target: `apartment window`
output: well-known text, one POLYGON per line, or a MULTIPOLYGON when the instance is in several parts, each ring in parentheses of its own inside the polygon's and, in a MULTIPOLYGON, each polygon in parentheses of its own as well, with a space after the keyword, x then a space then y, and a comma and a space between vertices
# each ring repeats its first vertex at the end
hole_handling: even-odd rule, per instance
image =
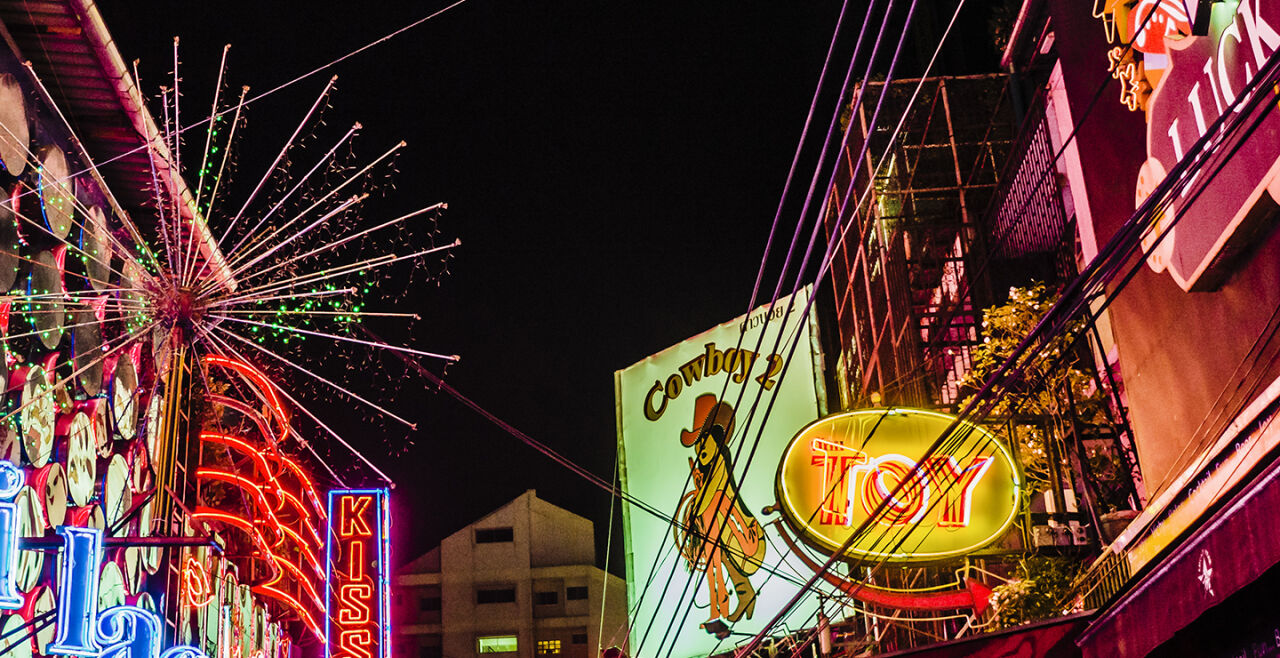
POLYGON ((437 596, 435 597, 423 597, 419 599, 420 611, 424 612, 437 611, 441 610, 441 598, 437 596))
POLYGON ((566 587, 566 600, 584 600, 588 598, 588 587, 583 586, 566 587))
POLYGON ((482 636, 477 638, 477 652, 482 654, 489 653, 513 653, 518 651, 518 639, 516 635, 498 635, 494 636, 482 636))
POLYGON ((552 591, 548 591, 546 592, 539 592, 535 593, 535 605, 556 605, 559 601, 559 597, 558 592, 552 591))
POLYGON ((540 655, 557 655, 561 653, 561 641, 557 639, 555 640, 542 640, 537 642, 537 653, 540 655))
POLYGON ((476 595, 476 600, 478 604, 502 603, 513 603, 516 599, 516 591, 514 587, 506 588, 490 588, 478 589, 476 595))
POLYGON ((510 543, 514 541, 513 527, 504 527, 500 528, 475 529, 475 542, 478 544, 493 543, 510 543))
POLYGON ((584 633, 572 633, 572 643, 576 645, 579 644, 586 644, 588 640, 587 633, 583 632, 584 633))

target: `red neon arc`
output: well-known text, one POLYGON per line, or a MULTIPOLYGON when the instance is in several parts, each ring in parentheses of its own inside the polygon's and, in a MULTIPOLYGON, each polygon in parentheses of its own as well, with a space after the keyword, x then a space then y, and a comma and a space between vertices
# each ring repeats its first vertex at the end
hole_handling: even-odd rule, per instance
POLYGON ((318 638, 323 639, 323 630, 317 622, 314 615, 304 607, 302 603, 286 592, 271 586, 263 585, 251 587, 251 591, 270 597, 281 602, 294 611, 307 628, 318 638))
POLYGON ((253 523, 235 515, 197 506, 192 514, 192 518, 198 520, 223 522, 243 530, 254 538, 264 556, 264 561, 273 567, 274 576, 261 585, 250 588, 279 600, 297 613, 311 631, 322 637, 322 632, 312 613, 294 597, 273 586, 280 583, 286 570, 297 579, 316 609, 323 609, 320 598, 316 592, 315 588, 296 565, 278 556, 267 547, 260 533, 253 523))
POLYGON ((265 543, 255 524, 239 516, 198 507, 192 515, 195 519, 220 521, 234 526, 246 531, 254 537, 265 557, 274 567, 275 575, 264 584, 271 585, 278 583, 286 571, 300 581, 300 585, 312 599, 317 608, 322 608, 321 599, 314 584, 310 581, 296 564, 273 551, 265 543))
POLYGON ((321 543, 321 539, 311 520, 313 510, 305 506, 300 498, 287 490, 279 482, 280 469, 272 469, 269 465, 268 459, 287 468, 300 479, 304 488, 314 488, 314 486, 297 465, 282 458, 278 453, 270 452, 264 453, 262 449, 256 448, 241 438, 214 432, 203 432, 200 436, 202 440, 218 443, 234 449, 247 456, 254 461, 256 471, 261 473, 271 483, 262 482, 264 493, 274 495, 281 499, 272 511, 283 511, 285 503, 290 503, 304 520, 304 525, 313 537, 316 544, 321 543))
POLYGON ((244 362, 217 355, 210 354, 204 357, 204 362, 209 365, 220 366, 231 370, 239 374, 256 387, 266 400, 274 418, 279 425, 279 432, 276 438, 281 441, 288 435, 290 414, 281 401, 273 384, 261 371, 244 362))
MULTIPOLYGON (((300 500, 275 483, 276 479, 266 460, 259 451, 255 450, 246 442, 239 438, 217 433, 206 432, 201 434, 202 439, 228 446, 249 456, 265 476, 270 478, 273 484, 263 487, 237 474, 206 467, 197 468, 196 476, 227 482, 250 491, 273 523, 270 527, 278 538, 272 544, 278 548, 287 536, 295 541, 298 549, 306 558, 309 564, 320 578, 323 572, 317 555, 300 533, 281 521, 277 513, 285 508, 285 502, 293 503, 302 515, 307 515, 307 509, 303 507, 300 500), (279 499, 279 505, 271 506, 265 497, 274 493, 279 499)), ((310 519, 304 516, 300 523, 312 537, 317 546, 321 540, 310 519)))
POLYGON ((214 394, 209 396, 210 403, 232 409, 238 412, 244 417, 250 420, 264 439, 264 443, 270 446, 269 450, 274 450, 277 442, 273 432, 264 416, 257 408, 241 400, 223 395, 214 394))
POLYGON ((199 435, 201 440, 220 444, 233 449, 251 459, 255 466, 255 472, 260 473, 271 482, 275 482, 275 476, 259 449, 251 445, 246 441, 238 437, 212 432, 203 432, 199 435))
POLYGON ((193 519, 223 523, 245 532, 258 550, 258 559, 266 565, 269 576, 250 589, 275 600, 294 613, 317 638, 325 637, 318 619, 325 608, 316 584, 324 572, 314 549, 322 540, 315 524, 327 517, 314 483, 307 472, 296 462, 278 450, 278 443, 289 436, 290 413, 281 400, 278 390, 262 372, 245 362, 216 355, 204 356, 205 365, 227 369, 239 375, 266 406, 266 419, 259 407, 245 401, 224 396, 214 396, 213 402, 235 410, 253 423, 264 442, 261 448, 242 437, 213 432, 202 433, 202 438, 249 457, 254 464, 252 478, 219 468, 202 466, 196 470, 197 478, 233 484, 252 499, 253 519, 234 513, 199 506, 192 515, 193 519))
POLYGON ((788 549, 813 571, 820 573, 826 582, 840 589, 853 598, 888 609, 935 611, 972 608, 975 615, 980 615, 989 607, 992 590, 978 580, 966 578, 962 588, 954 590, 930 591, 898 591, 875 588, 866 584, 847 580, 825 570, 800 549, 780 524, 775 525, 788 549))
POLYGON ((270 547, 257 524, 241 516, 202 506, 197 506, 191 515, 192 519, 202 521, 215 521, 233 526, 249 534, 255 545, 265 554, 270 554, 270 547))
POLYGON ((284 534, 281 530, 281 524, 261 488, 254 482, 237 474, 208 467, 198 467, 195 473, 196 477, 206 479, 224 482, 236 486, 252 495, 257 507, 263 511, 267 518, 252 520, 255 526, 268 528, 273 538, 269 542, 272 547, 278 546, 283 540, 284 534))
POLYGON ((301 554, 305 557, 308 564, 316 573, 318 577, 323 577, 323 570, 318 558, 312 549, 295 530, 287 526, 281 526, 280 529, 294 541, 301 554))
POLYGON ((282 454, 277 454, 273 456, 279 460, 294 473, 302 484, 314 509, 317 513, 320 519, 327 519, 327 513, 312 480, 301 467, 297 462, 282 454))

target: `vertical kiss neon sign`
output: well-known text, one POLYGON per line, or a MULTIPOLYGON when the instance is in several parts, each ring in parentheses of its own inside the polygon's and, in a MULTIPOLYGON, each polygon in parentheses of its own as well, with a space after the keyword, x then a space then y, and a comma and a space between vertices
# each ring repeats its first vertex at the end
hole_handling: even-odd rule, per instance
MULTIPOLYGON (((98 591, 98 572, 103 559, 103 531, 95 528, 59 526, 55 530, 64 540, 58 556, 58 607, 56 615, 56 637, 47 649, 47 654, 93 658, 208 658, 203 652, 192 646, 178 645, 161 652, 162 622, 156 613, 134 606, 122 605, 99 611, 97 607, 98 591)), ((22 606, 22 598, 16 595, 15 576, 19 534, 15 504, 11 501, 23 484, 22 472, 12 463, 0 460, 0 610, 16 610, 22 606)))
POLYGON ((328 497, 329 529, 326 548, 326 658, 390 658, 389 573, 388 503, 389 491, 385 489, 331 490, 328 497))

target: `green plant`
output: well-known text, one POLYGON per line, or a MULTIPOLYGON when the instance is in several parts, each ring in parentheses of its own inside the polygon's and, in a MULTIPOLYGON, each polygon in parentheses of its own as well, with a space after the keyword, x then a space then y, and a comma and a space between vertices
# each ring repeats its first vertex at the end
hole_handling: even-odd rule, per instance
MULTIPOLYGON (((1029 487, 1032 491, 1044 491, 1050 481, 1050 453, 1059 457, 1058 472, 1069 472, 1068 454, 1059 439, 1072 422, 1071 414, 1074 410, 1075 422, 1097 424, 1104 420, 1105 393, 1097 388, 1091 373, 1085 370, 1074 341, 1086 325, 1078 321, 1068 325, 1067 330, 1053 337, 1036 352, 1023 356, 1021 376, 1009 384, 1009 395, 1002 395, 991 410, 994 415, 1015 418, 1039 418, 1049 425, 1024 422, 1011 422, 1010 440, 1015 443, 1029 487), (1058 441, 1051 452, 1049 441, 1058 441)), ((1058 292, 1042 283, 1034 283, 1026 288, 1011 287, 1006 303, 991 307, 984 312, 982 324, 983 342, 972 352, 972 367, 961 384, 975 390, 999 369, 1057 300, 1058 292)))
POLYGON ((993 587, 991 602, 994 613, 994 628, 1002 629, 1055 617, 1071 612, 1071 606, 1064 603, 1070 595, 1073 582, 1080 572, 1080 564, 1068 558, 1040 556, 1033 556, 1021 561, 1018 566, 1020 576, 1003 585, 993 587))

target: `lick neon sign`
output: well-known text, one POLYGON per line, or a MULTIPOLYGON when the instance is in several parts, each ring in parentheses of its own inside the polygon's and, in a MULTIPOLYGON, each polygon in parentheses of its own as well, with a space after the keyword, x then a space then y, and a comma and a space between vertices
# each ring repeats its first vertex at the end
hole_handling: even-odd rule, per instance
POLYGON ((334 490, 329 492, 328 505, 329 530, 327 546, 326 611, 326 658, 390 658, 390 629, 388 573, 388 489, 365 490, 334 490))
MULTIPOLYGON (((70 656, 108 658, 207 658, 203 651, 188 645, 175 646, 161 652, 162 622, 157 614, 135 606, 123 605, 98 611, 98 572, 103 561, 103 532, 95 528, 60 526, 55 529, 63 543, 58 556, 58 602, 55 639, 47 648, 47 654, 70 656)), ((23 484, 22 472, 10 462, 0 460, 0 601, 0 609, 15 610, 22 607, 22 598, 17 595, 15 576, 19 548, 16 506, 12 500, 23 484)))
POLYGON ((886 548, 885 542, 876 542, 884 531, 871 531, 853 542, 845 556, 852 558, 882 558, 892 560, 930 560, 966 554, 998 539, 1008 528, 1016 513, 1020 480, 1008 449, 994 436, 977 426, 962 422, 951 433, 940 451, 927 453, 929 446, 951 426, 954 417, 927 411, 907 409, 880 409, 841 413, 818 420, 801 430, 784 452, 777 479, 778 506, 789 526, 809 544, 828 553, 837 550, 868 518, 882 528, 902 527, 906 537, 899 548, 886 548))

